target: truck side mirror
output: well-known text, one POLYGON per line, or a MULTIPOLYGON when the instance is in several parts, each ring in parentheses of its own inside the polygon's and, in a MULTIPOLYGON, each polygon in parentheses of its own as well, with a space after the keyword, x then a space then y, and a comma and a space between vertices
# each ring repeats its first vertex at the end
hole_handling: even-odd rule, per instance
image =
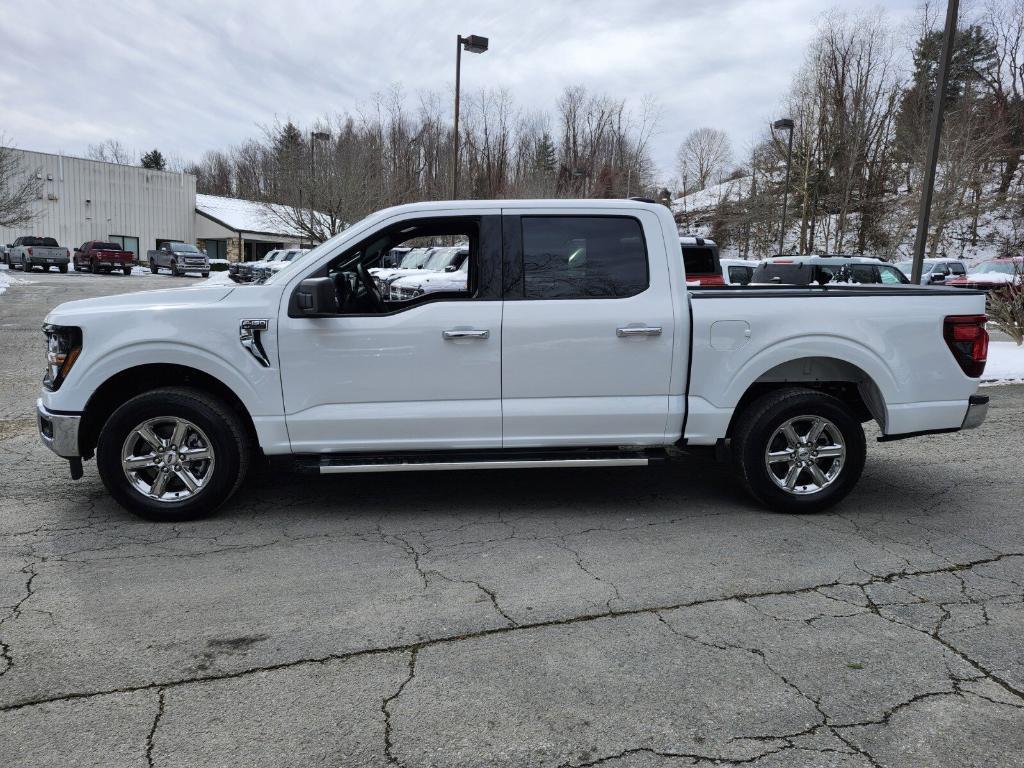
POLYGON ((337 315, 339 309, 334 281, 328 277, 303 279, 292 295, 289 308, 289 317, 337 315))

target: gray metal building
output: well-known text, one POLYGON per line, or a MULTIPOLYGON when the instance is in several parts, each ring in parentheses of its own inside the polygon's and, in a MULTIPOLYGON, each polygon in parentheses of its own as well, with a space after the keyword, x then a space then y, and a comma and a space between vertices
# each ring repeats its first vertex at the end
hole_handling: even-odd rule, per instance
POLYGON ((19 229, 0 228, 0 243, 12 243, 18 236, 31 235, 55 237, 60 245, 73 249, 90 240, 106 240, 120 243, 126 249, 142 255, 166 239, 195 243, 195 226, 196 178, 190 174, 150 170, 139 167, 23 150, 12 150, 19 156, 24 173, 35 175, 43 182, 40 194, 33 206, 38 214, 28 226, 19 229))

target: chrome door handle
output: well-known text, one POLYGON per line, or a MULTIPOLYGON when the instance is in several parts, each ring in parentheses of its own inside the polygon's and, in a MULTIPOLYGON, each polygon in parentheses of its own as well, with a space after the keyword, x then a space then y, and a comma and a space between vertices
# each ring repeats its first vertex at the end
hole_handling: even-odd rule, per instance
POLYGON ((620 327, 616 329, 616 333, 617 337, 647 336, 660 336, 662 333, 662 327, 647 327, 630 326, 626 327, 620 327))
POLYGON ((442 337, 446 340, 452 340, 468 338, 469 339, 489 339, 489 330, 465 329, 454 329, 452 330, 446 330, 442 331, 442 337))

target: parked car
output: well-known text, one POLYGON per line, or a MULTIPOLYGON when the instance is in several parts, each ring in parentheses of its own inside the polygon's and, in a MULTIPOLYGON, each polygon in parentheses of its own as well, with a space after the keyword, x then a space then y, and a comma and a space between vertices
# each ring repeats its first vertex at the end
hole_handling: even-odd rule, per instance
POLYGON ((288 267, 295 261, 308 253, 310 249, 288 249, 280 251, 276 258, 270 261, 254 263, 252 269, 252 281, 259 283, 263 282, 274 274, 288 267))
MULTIPOLYGON (((369 273, 376 279, 379 289, 386 294, 390 282, 404 276, 417 273, 423 270, 427 261, 438 248, 434 247, 416 247, 408 250, 401 258, 397 266, 393 267, 384 266, 371 268, 369 273)), ((382 264, 394 263, 393 248, 391 253, 382 260, 382 264)))
POLYGON ((465 255, 459 262, 448 265, 444 271, 423 271, 418 274, 412 274, 394 279, 388 286, 388 296, 393 301, 405 301, 417 298, 427 293, 458 292, 467 290, 469 271, 468 249, 461 249, 459 255, 465 255))
MULTIPOLYGON (((954 259, 932 258, 926 258, 923 262, 920 284, 929 284, 944 283, 949 279, 953 279, 964 276, 967 272, 966 265, 962 261, 954 259)), ((912 277, 913 261, 900 261, 895 265, 908 279, 912 277)))
POLYGON ((724 283, 730 285, 746 285, 750 283, 753 275, 754 269, 758 266, 760 262, 753 260, 735 259, 728 258, 724 259, 720 259, 724 283))
POLYGON ((92 273, 120 271, 127 276, 131 274, 135 256, 133 252, 124 250, 116 243, 104 241, 87 241, 73 251, 72 264, 75 271, 80 271, 84 270, 92 273))
POLYGON ((49 271, 49 267, 55 267, 62 273, 67 273, 70 256, 67 248, 59 246, 57 240, 51 237, 24 236, 16 239, 9 250, 8 261, 11 268, 19 268, 27 272, 37 267, 41 267, 45 271, 49 271))
POLYGON ((0 264, 6 264, 8 260, 8 255, 11 245, 9 244, 7 245, 0 245, 0 264))
POLYGON ((146 255, 150 269, 153 274, 157 274, 160 268, 166 268, 170 270, 173 276, 181 276, 189 272, 198 272, 204 277, 208 277, 210 272, 209 260, 206 254, 194 245, 178 242, 164 242, 155 250, 149 250, 146 255))
POLYGON ((276 259, 278 255, 282 253, 282 249, 274 249, 266 253, 261 260, 253 262, 233 262, 228 266, 229 278, 235 282, 252 282, 252 269, 255 264, 271 262, 276 259))
POLYGON ((946 280, 944 284, 955 287, 991 291, 1006 288, 1017 290, 1021 288, 1021 276, 1024 272, 1024 256, 991 259, 984 261, 974 266, 966 275, 953 279, 946 280))
POLYGON ((873 258, 849 256, 787 256, 774 258, 760 263, 755 269, 751 280, 752 284, 780 284, 800 286, 814 285, 871 284, 906 285, 911 281, 894 266, 873 258))
POLYGON ((885 441, 979 426, 989 398, 976 394, 987 351, 983 293, 950 288, 911 286, 688 288, 672 214, 665 206, 629 200, 472 201, 415 203, 381 211, 350 227, 261 286, 208 286, 80 300, 61 305, 46 316, 47 368, 37 408, 40 438, 81 477, 82 459, 95 457, 101 478, 116 501, 148 519, 179 520, 213 512, 239 488, 254 455, 317 474, 451 469, 641 466, 678 457, 678 445, 730 455, 739 481, 758 502, 779 510, 808 513, 826 508, 849 494, 864 468, 866 443, 862 422, 875 419, 885 441), (406 301, 387 301, 369 272, 395 246, 440 230, 471 234, 465 291, 425 293, 406 301))
POLYGON ((688 284, 702 286, 721 285, 725 283, 719 258, 719 250, 717 245, 712 239, 689 235, 684 235, 679 237, 688 284))

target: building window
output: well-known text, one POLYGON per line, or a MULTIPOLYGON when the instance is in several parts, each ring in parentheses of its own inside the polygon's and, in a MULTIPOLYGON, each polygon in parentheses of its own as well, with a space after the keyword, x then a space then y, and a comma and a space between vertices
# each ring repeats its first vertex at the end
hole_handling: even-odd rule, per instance
POLYGON ((227 240, 209 240, 205 240, 205 248, 207 255, 210 259, 227 259, 227 240))
POLYGON ((135 262, 139 261, 139 238, 137 237, 118 235, 109 235, 108 239, 120 246, 122 250, 131 251, 134 255, 135 262))

